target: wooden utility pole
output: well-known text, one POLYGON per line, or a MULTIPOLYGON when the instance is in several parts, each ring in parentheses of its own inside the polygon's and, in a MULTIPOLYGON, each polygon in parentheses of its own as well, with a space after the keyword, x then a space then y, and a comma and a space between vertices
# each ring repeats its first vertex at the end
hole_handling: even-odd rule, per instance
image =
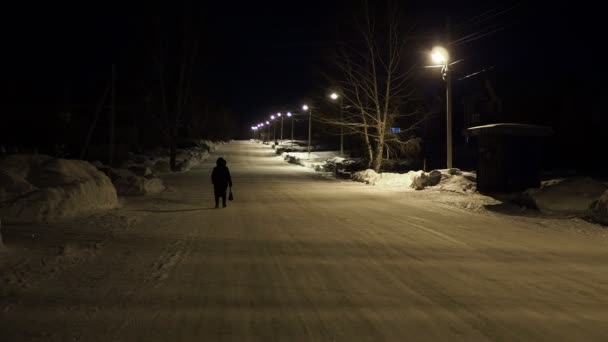
MULTIPOLYGON (((446 165, 448 169, 453 168, 453 154, 452 121, 452 82, 451 71, 449 68, 450 60, 447 60, 445 68, 446 94, 446 128, 447 152, 446 165)), ((446 17, 446 44, 449 44, 450 40, 450 17, 446 17)))

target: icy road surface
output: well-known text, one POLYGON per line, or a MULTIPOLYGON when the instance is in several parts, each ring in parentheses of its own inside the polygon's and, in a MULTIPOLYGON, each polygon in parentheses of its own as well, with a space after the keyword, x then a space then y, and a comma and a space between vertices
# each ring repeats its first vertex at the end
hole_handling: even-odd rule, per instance
POLYGON ((276 157, 268 147, 243 141, 227 145, 197 170, 167 178, 171 190, 153 197, 128 200, 121 214, 141 215, 139 222, 110 240, 88 258, 40 280, 22 291, 2 299, 0 309, 0 341, 555 341, 608 341, 608 247, 602 233, 582 233, 560 227, 560 222, 467 212, 435 203, 413 192, 390 192, 357 183, 326 180, 304 168, 287 164, 276 157), (213 204, 209 175, 217 155, 225 156, 234 178, 236 200, 225 209, 210 209, 213 204))

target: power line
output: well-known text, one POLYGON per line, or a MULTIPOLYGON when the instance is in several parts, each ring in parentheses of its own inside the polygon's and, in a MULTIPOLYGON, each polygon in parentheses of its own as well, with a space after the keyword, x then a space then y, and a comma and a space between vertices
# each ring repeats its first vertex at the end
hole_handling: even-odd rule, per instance
POLYGON ((483 69, 479 71, 468 75, 458 79, 458 81, 466 79, 474 76, 484 72, 489 71, 495 68, 496 66, 494 65, 483 69))
POLYGON ((483 32, 478 31, 478 32, 472 34, 451 42, 447 44, 451 46, 456 46, 471 42, 476 40, 493 34, 500 31, 504 30, 507 26, 506 25, 489 31, 483 32))
POLYGON ((466 20, 463 22, 453 27, 454 30, 458 30, 466 26, 474 26, 478 24, 482 23, 494 18, 511 11, 517 7, 522 3, 518 2, 512 6, 504 9, 492 14, 493 12, 499 9, 493 8, 471 18, 466 20))

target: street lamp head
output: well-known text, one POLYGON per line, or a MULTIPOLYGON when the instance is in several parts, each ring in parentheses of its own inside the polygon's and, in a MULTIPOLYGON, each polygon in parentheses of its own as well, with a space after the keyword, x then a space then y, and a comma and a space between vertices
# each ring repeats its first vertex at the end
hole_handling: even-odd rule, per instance
POLYGON ((336 93, 334 92, 330 94, 330 98, 333 100, 337 100, 339 97, 340 96, 336 93))
POLYGON ((268 121, 266 121, 266 125, 269 125, 271 123, 268 121))
POLYGON ((281 117, 282 114, 280 112, 276 114, 278 115, 276 116, 281 117))
POLYGON ((306 111, 307 109, 308 111, 309 107, 308 105, 304 105, 303 104, 302 109, 306 111))
POLYGON ((290 117, 293 115, 289 112, 288 111, 286 115, 289 117, 290 117))
POLYGON ((274 114, 273 116, 272 114, 270 118, 272 119, 270 120, 272 120, 276 119, 275 118, 274 114))
POLYGON ((435 46, 431 51, 431 58, 433 62, 440 65, 444 65, 448 64, 449 60, 449 55, 448 51, 444 48, 439 46, 435 46))

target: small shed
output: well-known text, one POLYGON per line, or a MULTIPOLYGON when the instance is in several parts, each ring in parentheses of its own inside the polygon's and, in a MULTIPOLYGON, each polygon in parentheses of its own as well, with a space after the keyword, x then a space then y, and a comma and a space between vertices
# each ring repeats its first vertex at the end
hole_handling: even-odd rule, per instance
POLYGON ((480 192, 512 192, 521 191, 528 188, 540 187, 540 178, 539 174, 540 162, 540 144, 542 138, 554 133, 550 127, 515 123, 498 123, 473 127, 466 129, 465 134, 478 139, 477 187, 480 192))

